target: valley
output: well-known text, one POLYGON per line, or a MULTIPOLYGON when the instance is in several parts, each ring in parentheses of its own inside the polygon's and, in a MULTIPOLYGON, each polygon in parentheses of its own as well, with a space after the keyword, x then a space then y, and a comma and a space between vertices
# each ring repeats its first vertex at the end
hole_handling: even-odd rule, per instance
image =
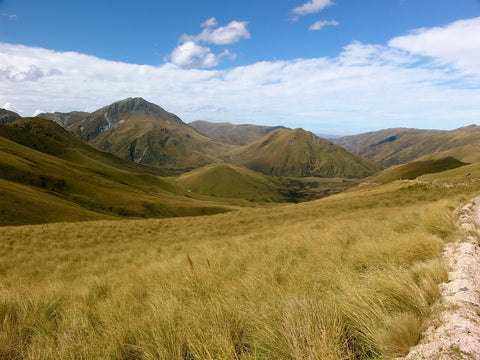
MULTIPOLYGON (((177 116, 141 98, 127 98, 92 112, 44 113, 27 119, 5 111, 0 116, 0 359, 253 359, 347 359, 351 360, 392 359, 407 355, 412 347, 423 340, 425 324, 438 322, 441 317, 435 310, 442 301, 442 286, 450 277, 444 249, 452 247, 461 238, 455 209, 480 194, 480 168, 478 127, 474 125, 450 131, 406 129, 393 129, 328 140, 302 129, 196 121, 187 125, 177 116)), ((467 360, 469 353, 453 345, 443 348, 445 356, 458 353, 467 360)), ((476 228, 469 234, 478 240, 476 228)))

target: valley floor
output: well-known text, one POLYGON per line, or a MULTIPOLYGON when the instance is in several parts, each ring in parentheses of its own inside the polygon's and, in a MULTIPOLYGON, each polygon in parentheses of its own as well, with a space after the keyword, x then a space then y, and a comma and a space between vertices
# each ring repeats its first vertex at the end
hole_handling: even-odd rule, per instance
POLYGON ((458 213, 460 231, 455 242, 446 245, 443 252, 449 268, 449 282, 440 285, 441 299, 433 310, 433 315, 424 334, 421 342, 411 350, 404 360, 427 359, 443 360, 454 359, 480 359, 480 353, 480 205, 480 197, 476 197, 460 208, 458 213))

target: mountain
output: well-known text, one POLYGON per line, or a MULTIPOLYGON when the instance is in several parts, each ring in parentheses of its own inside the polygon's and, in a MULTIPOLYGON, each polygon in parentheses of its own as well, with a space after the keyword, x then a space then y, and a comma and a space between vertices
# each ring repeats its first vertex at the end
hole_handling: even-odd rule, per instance
POLYGON ((7 124, 13 121, 17 120, 21 118, 17 113, 1 108, 0 111, 0 124, 7 124))
POLYGON ((187 125, 175 115, 166 111, 159 106, 151 103, 141 98, 128 98, 102 108, 90 114, 79 122, 69 125, 67 129, 74 132, 87 141, 103 150, 133 162, 146 164, 164 168, 183 171, 195 168, 218 161, 216 154, 224 151, 228 146, 213 141, 187 125))
MULTIPOLYGON (((448 152, 466 146, 480 146, 480 127, 475 125, 472 125, 449 131, 433 130, 403 129, 405 128, 388 129, 379 131, 344 137, 332 141, 350 151, 386 166, 396 165, 406 163, 417 159, 421 157, 438 153, 442 153, 442 157, 449 156, 448 152)), ((469 162, 467 158, 458 160, 469 162)), ((464 153, 465 156, 469 155, 464 153)))
POLYGON ((237 145, 247 145, 255 141, 268 133, 281 128, 286 129, 281 126, 263 126, 248 124, 236 125, 228 123, 214 123, 201 120, 190 123, 189 125, 201 133, 217 141, 228 144, 237 145))
POLYGON ((73 112, 65 113, 56 112, 52 113, 40 113, 37 117, 53 121, 65 128, 72 126, 74 126, 82 121, 86 117, 90 114, 88 112, 76 111, 71 111, 73 112))
POLYGON ((158 176, 162 170, 129 162, 99 150, 91 146, 53 122, 38 118, 25 118, 0 127, 0 225, 12 225, 48 222, 108 219, 131 217, 135 218, 201 215, 229 211, 228 205, 215 203, 214 199, 205 199, 190 193, 172 180, 158 176))
POLYGON ((357 155, 351 154, 341 147, 302 129, 278 129, 268 134, 251 144, 241 148, 231 151, 226 157, 229 161, 269 175, 300 177, 331 177, 360 178, 372 175, 380 170, 380 166, 357 155))

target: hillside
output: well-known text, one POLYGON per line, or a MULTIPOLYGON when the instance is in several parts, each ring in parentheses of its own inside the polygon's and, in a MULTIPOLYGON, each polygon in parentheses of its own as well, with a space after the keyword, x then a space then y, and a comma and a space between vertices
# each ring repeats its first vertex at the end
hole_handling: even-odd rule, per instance
POLYGON ((233 150, 225 158, 229 161, 266 174, 282 176, 303 177, 313 176, 318 177, 362 178, 373 174, 380 170, 379 166, 357 155, 352 154, 340 147, 307 131, 300 129, 279 129, 269 133, 255 142, 242 148, 233 150))
POLYGON ((282 193, 287 191, 270 177, 246 168, 230 164, 222 163, 217 163, 200 168, 179 176, 177 181, 193 192, 206 195, 225 198, 236 198, 264 202, 284 202, 290 199, 282 193))
POLYGON ((453 157, 449 156, 450 157, 428 160, 419 160, 400 165, 389 167, 378 174, 368 179, 367 181, 373 183, 388 183, 397 180, 412 180, 424 175, 438 173, 468 165, 468 164, 460 161, 453 157))
POLYGON ((224 151, 228 146, 217 143, 199 133, 184 123, 175 115, 166 111, 160 107, 141 98, 128 98, 100 109, 90 114, 79 122, 67 126, 67 129, 76 133, 82 138, 103 150, 130 161, 160 167, 166 169, 185 171, 218 161, 216 154, 224 151))
MULTIPOLYGON (((465 146, 480 145, 480 127, 475 125, 468 126, 449 131, 431 130, 403 129, 390 129, 333 139, 332 141, 348 150, 386 166, 396 165, 406 163, 428 155, 453 150, 465 146)), ((448 156, 448 153, 443 153, 442 157, 448 156)), ((462 157, 461 161, 469 161, 462 157)))
POLYGON ((249 124, 235 125, 228 123, 215 123, 204 121, 196 121, 189 124, 189 125, 203 134, 217 141, 224 143, 235 145, 240 145, 242 146, 247 145, 257 140, 266 134, 275 130, 285 128, 281 126, 262 126, 249 124))
POLYGON ((229 206, 216 204, 213 199, 207 200, 196 198, 172 181, 158 176, 161 170, 130 163, 88 145, 53 122, 36 118, 19 120, 6 125, 0 125, 0 213, 0 225, 15 224, 28 224, 61 221, 73 221, 129 217, 165 217, 210 214, 227 211, 229 206))
MULTIPOLYGON (((432 174, 418 182, 399 181, 385 185, 360 188, 314 202, 265 208, 245 208, 238 211, 206 217, 46 224, 30 226, 0 227, 0 273, 2 280, 0 355, 6 359, 180 359, 350 359, 390 359, 405 355, 420 338, 420 331, 432 323, 438 324, 438 313, 431 308, 439 299, 439 283, 449 281, 448 269, 442 258, 442 248, 453 241, 456 229, 453 209, 479 192, 479 163, 441 173, 432 174), (477 177, 465 183, 467 173, 477 177)), ((458 343, 442 345, 449 354, 458 354, 458 343)), ((474 293, 469 287, 460 292, 474 293)))

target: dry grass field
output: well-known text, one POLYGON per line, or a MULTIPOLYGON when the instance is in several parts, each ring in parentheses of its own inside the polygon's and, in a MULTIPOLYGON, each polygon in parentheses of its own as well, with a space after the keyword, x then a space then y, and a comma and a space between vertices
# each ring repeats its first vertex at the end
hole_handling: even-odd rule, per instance
POLYGON ((447 270, 440 251, 456 230, 452 209, 480 191, 480 185, 474 180, 465 181, 466 171, 475 176, 477 169, 466 166, 449 172, 448 183, 440 181, 442 174, 431 175, 428 181, 398 181, 387 185, 362 187, 313 202, 269 208, 252 208, 211 216, 172 219, 99 221, 49 224, 0 228, 0 359, 283 359, 383 359, 405 354, 418 340, 422 325, 439 293, 437 284, 447 279, 447 270))

